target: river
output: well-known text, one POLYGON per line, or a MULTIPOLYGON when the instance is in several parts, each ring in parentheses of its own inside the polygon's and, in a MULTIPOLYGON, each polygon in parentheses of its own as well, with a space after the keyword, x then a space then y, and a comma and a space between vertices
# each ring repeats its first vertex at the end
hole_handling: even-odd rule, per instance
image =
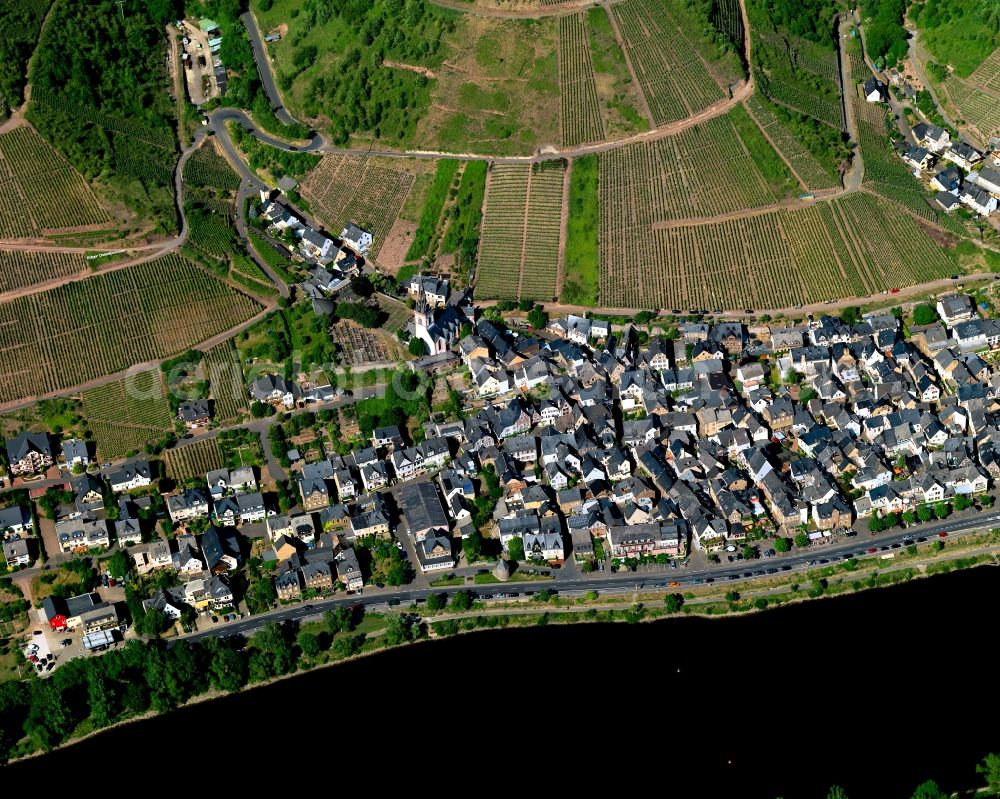
POLYGON ((975 765, 987 751, 1000 751, 1000 732, 994 723, 1000 703, 990 681, 991 659, 984 651, 996 594, 997 571, 982 568, 840 598, 806 603, 745 617, 715 620, 686 618, 650 624, 594 624, 480 632, 384 653, 112 730, 70 747, 11 767, 11 776, 60 773, 83 775, 108 768, 123 773, 224 774, 225 785, 256 784, 259 769, 290 774, 317 762, 330 773, 340 763, 367 785, 375 773, 381 786, 449 774, 466 785, 492 785, 500 772, 513 784, 572 787, 566 776, 627 789, 654 778, 665 796, 824 798, 829 785, 839 782, 851 797, 909 797, 917 784, 931 777, 951 791, 976 785, 975 765))

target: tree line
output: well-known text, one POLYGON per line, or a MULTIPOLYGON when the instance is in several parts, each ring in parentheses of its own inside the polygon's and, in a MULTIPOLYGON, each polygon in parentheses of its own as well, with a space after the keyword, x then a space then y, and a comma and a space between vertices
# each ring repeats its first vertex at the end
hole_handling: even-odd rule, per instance
MULTIPOLYGON (((95 730, 151 712, 165 713, 210 690, 231 692, 331 660, 336 661, 359 653, 366 642, 366 635, 356 629, 363 616, 363 610, 341 606, 324 614, 322 623, 303 631, 290 624, 267 623, 246 642, 236 637, 225 639, 214 636, 194 642, 181 640, 168 647, 163 641, 133 640, 98 657, 77 658, 61 666, 46 679, 0 683, 0 762, 58 746, 82 731, 95 730)), ((412 640, 423 633, 407 615, 391 614, 381 635, 369 641, 369 646, 393 646, 412 640)))

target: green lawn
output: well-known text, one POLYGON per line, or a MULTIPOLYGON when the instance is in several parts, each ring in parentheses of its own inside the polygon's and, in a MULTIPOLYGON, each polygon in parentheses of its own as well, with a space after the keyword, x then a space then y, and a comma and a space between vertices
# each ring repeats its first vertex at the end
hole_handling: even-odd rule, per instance
POLYGON ((590 155, 572 160, 569 193, 569 213, 567 227, 565 258, 565 273, 561 299, 564 303, 592 306, 597 304, 598 295, 600 262, 598 244, 598 155, 590 155))
POLYGON ((460 576, 454 576, 450 577, 442 577, 430 582, 431 587, 442 587, 455 586, 464 584, 464 578, 460 576))

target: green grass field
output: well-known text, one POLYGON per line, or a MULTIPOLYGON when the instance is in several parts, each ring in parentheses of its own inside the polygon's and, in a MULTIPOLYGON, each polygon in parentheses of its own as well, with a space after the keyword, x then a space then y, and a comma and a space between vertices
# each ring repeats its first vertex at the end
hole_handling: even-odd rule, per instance
POLYGON ((561 300, 566 303, 580 305, 597 305, 600 276, 600 263, 598 241, 599 218, 597 201, 598 195, 598 156, 592 155, 572 160, 569 193, 569 210, 564 261, 565 269, 561 300))

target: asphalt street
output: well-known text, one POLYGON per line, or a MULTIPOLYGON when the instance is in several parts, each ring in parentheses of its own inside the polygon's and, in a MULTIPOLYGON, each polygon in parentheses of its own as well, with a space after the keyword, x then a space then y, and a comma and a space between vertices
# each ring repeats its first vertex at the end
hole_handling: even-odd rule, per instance
POLYGON ((482 596, 500 593, 521 595, 546 589, 562 594, 595 591, 602 595, 626 594, 632 591, 674 588, 678 590, 706 583, 743 582, 778 573, 817 567, 846 560, 853 556, 870 566, 912 541, 940 539, 939 533, 947 533, 946 537, 1000 526, 1000 512, 985 514, 977 514, 961 520, 932 522, 906 531, 896 530, 876 536, 861 535, 839 540, 831 545, 819 545, 766 559, 742 562, 738 565, 725 563, 693 570, 681 567, 653 572, 608 572, 560 579, 558 569, 554 580, 546 581, 528 581, 434 588, 365 588, 363 593, 279 608, 270 612, 231 622, 220 622, 212 629, 185 636, 181 640, 196 640, 210 636, 249 635, 267 622, 302 621, 320 617, 325 611, 341 605, 361 605, 367 610, 395 605, 409 605, 434 593, 450 596, 461 590, 470 590, 482 596))

